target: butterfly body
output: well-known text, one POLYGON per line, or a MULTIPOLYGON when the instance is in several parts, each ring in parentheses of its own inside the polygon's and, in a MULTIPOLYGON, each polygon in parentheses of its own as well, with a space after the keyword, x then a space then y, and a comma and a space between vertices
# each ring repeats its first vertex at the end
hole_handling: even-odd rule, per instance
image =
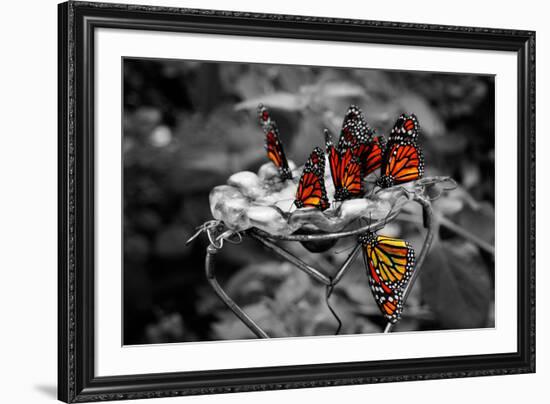
POLYGON ((268 157, 279 170, 279 176, 281 180, 289 180, 293 178, 292 172, 289 166, 280 137, 278 128, 276 122, 271 117, 267 109, 261 104, 258 106, 258 112, 259 120, 265 135, 265 147, 268 157))
POLYGON ((402 114, 396 122, 390 134, 385 150, 381 164, 381 176, 377 181, 377 185, 382 188, 386 188, 422 178, 424 171, 424 159, 422 151, 417 142, 419 131, 419 126, 418 121, 415 115, 402 114))
POLYGON ((378 235, 372 232, 368 232, 358 238, 363 250, 363 254, 370 288, 377 304, 383 315, 389 322, 394 323, 399 320, 402 310, 403 291, 411 276, 415 265, 415 256, 414 249, 404 240, 378 235))

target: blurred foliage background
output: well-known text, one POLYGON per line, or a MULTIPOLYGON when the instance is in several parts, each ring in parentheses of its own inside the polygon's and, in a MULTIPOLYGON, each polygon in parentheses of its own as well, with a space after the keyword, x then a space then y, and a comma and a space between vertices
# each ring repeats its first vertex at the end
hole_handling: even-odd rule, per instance
MULTIPOLYGON (((204 272, 205 238, 199 238, 187 247, 185 242, 203 222, 211 219, 208 197, 211 187, 224 183, 230 174, 243 170, 256 170, 266 161, 262 132, 257 122, 256 108, 259 101, 268 106, 279 126, 288 157, 301 166, 314 145, 323 146, 322 129, 327 127, 337 134, 349 103, 357 103, 378 134, 387 134, 400 112, 416 113, 422 129, 420 139, 426 159, 426 176, 443 175, 454 177, 460 187, 433 202, 441 227, 395 331, 494 327, 494 80, 492 76, 294 66, 161 60, 124 59, 124 134, 123 139, 124 205, 124 344, 138 344, 249 338, 255 337, 221 302, 207 284, 204 272)), ((333 335, 337 324, 325 304, 325 288, 291 265, 280 261, 250 239, 227 247, 217 256, 217 275, 231 297, 272 336, 333 335)), ((384 325, 368 286, 363 260, 359 259, 333 292, 331 303, 344 323, 341 333, 379 333, 384 325)), ((405 237, 419 251, 424 235, 420 212, 412 207, 384 229, 384 235, 405 237)), ((285 248, 332 274, 344 259, 353 240, 343 240, 327 253, 311 254, 298 244, 286 243, 285 248)))

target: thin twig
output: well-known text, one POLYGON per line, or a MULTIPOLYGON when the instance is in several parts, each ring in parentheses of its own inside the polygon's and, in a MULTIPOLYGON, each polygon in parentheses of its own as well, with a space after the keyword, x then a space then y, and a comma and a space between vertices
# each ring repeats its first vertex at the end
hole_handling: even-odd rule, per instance
MULTIPOLYGON (((479 247, 481 249, 494 256, 495 254, 495 249, 492 245, 481 239, 477 236, 473 234, 459 225, 453 222, 444 216, 440 214, 435 214, 437 220, 441 226, 451 231, 472 243, 479 247)), ((414 216, 409 214, 403 213, 396 220, 402 220, 417 224, 423 224, 414 216)))
POLYGON ((255 323, 226 293, 217 281, 214 268, 214 257, 219 249, 212 245, 207 246, 207 252, 205 262, 205 270, 208 281, 218 296, 235 315, 259 338, 269 338, 269 336, 262 330, 260 326, 255 323))
MULTIPOLYGON (((402 298, 403 300, 403 308, 405 305, 408 297, 416 280, 418 277, 424 261, 430 249, 437 226, 437 223, 434 219, 433 210, 429 201, 420 195, 416 195, 414 200, 422 206, 423 212, 423 217, 424 225, 427 229, 427 233, 423 245, 422 249, 416 260, 416 264, 410 279, 404 289, 402 298)), ((395 324, 388 323, 383 333, 387 333, 391 332, 395 324)))
POLYGON ((481 239, 477 236, 471 233, 462 227, 456 224, 442 215, 438 215, 438 220, 441 225, 457 234, 476 245, 480 248, 492 255, 495 256, 495 249, 492 245, 481 239))
POLYGON ((360 244, 357 244, 354 248, 353 250, 348 256, 343 264, 339 270, 336 274, 332 282, 333 285, 335 285, 340 281, 347 271, 351 268, 351 264, 355 261, 356 257, 360 250, 361 246, 360 244))
POLYGON ((251 234, 256 234, 268 239, 290 241, 316 241, 337 239, 362 234, 369 231, 373 232, 379 230, 398 215, 400 211, 397 210, 392 212, 386 217, 375 222, 357 229, 346 231, 330 233, 314 234, 302 234, 280 235, 274 235, 253 227, 247 231, 251 234))
POLYGON ((339 317, 331 305, 329 299, 332 293, 334 288, 334 284, 330 284, 332 285, 327 285, 325 298, 326 304, 328 308, 337 321, 338 322, 338 326, 336 330, 334 335, 338 335, 341 329, 342 325, 342 323, 339 317))

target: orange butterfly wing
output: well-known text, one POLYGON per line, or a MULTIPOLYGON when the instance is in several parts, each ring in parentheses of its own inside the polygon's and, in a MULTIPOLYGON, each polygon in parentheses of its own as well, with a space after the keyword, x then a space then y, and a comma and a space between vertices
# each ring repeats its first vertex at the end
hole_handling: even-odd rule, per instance
POLYGON ((423 173, 423 157, 421 151, 417 145, 405 143, 407 144, 396 144, 392 145, 388 152, 387 160, 383 174, 386 177, 393 179, 393 183, 394 185, 416 180, 422 177, 423 173))
POLYGON ((376 275, 391 289, 395 289, 404 287, 410 278, 415 262, 415 256, 414 249, 406 241, 399 239, 382 236, 376 236, 372 242, 366 245, 366 253, 370 260, 375 265, 376 275))
POLYGON ((278 139, 278 136, 274 130, 270 129, 266 134, 266 146, 268 157, 276 166, 278 168, 282 168, 284 164, 284 161, 282 156, 280 143, 278 139))
POLYGON ((265 146, 268 157, 279 170, 281 180, 292 179, 292 173, 289 167, 279 134, 278 128, 275 121, 271 117, 266 108, 260 104, 258 110, 259 119, 265 134, 265 146))
POLYGON ((372 141, 364 154, 362 159, 363 165, 364 177, 372 173, 382 165, 385 146, 384 138, 381 136, 376 136, 372 141))
POLYGON ((328 156, 329 163, 331 174, 335 188, 340 181, 339 177, 340 157, 338 152, 334 146, 332 140, 330 132, 326 128, 324 132, 325 138, 326 152, 328 156))
POLYGON ((402 300, 402 294, 401 290, 393 290, 384 283, 376 273, 376 269, 372 262, 366 258, 366 254, 364 254, 365 264, 368 269, 367 274, 369 282, 369 286, 373 295, 375 301, 381 312, 389 323, 396 323, 400 318, 403 307, 402 300))
POLYGON ((354 149, 358 156, 362 155, 370 141, 372 137, 372 131, 368 125, 359 107, 352 105, 348 108, 344 119, 337 148, 340 154, 344 153, 349 149, 354 149))
POLYGON ((419 131, 419 126, 418 121, 415 115, 402 114, 397 120, 391 132, 382 161, 382 176, 378 179, 377 184, 383 188, 387 188, 399 184, 420 179, 424 173, 424 158, 420 147, 417 143, 419 131))
POLYGON ((416 143, 416 141, 420 130, 420 126, 417 117, 413 114, 410 115, 406 114, 401 114, 398 118, 391 131, 390 138, 393 138, 397 140, 405 139, 409 139, 416 143))
POLYGON ((382 236, 378 236, 373 233, 368 233, 360 238, 363 248, 363 255, 365 262, 370 287, 376 302, 382 313, 389 322, 394 323, 399 320, 402 310, 402 296, 403 290, 410 278, 414 269, 415 261, 415 256, 414 249, 404 240, 382 236))
POLYGON ((344 153, 339 153, 333 145, 330 134, 327 129, 325 132, 326 151, 328 156, 332 178, 335 189, 335 200, 341 201, 351 198, 362 196, 364 192, 362 182, 362 167, 361 162, 357 154, 357 147, 347 149, 344 153))
POLYGON ((298 208, 309 207, 314 207, 323 210, 329 207, 329 203, 324 182, 325 160, 322 150, 318 147, 313 150, 306 163, 298 185, 294 203, 298 208))
POLYGON ((338 173, 338 183, 334 185, 336 189, 335 196, 335 200, 342 200, 362 196, 364 192, 362 181, 362 169, 361 162, 357 156, 355 156, 352 149, 349 149, 341 156, 338 173))
POLYGON ((383 149, 384 151, 383 137, 374 137, 374 132, 367 123, 360 109, 356 105, 351 105, 346 114, 343 125, 338 145, 338 151, 342 154, 351 148, 355 154, 362 162, 362 175, 367 176, 382 165, 383 149))

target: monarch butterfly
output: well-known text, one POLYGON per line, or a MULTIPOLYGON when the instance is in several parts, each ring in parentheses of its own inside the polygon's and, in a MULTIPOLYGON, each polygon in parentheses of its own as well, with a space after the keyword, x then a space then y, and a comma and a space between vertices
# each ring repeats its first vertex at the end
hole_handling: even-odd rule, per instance
POLYGON ((324 183, 325 159, 323 152, 319 147, 316 147, 310 155, 304 167, 298 186, 294 203, 298 208, 309 207, 315 207, 322 210, 328 208, 329 204, 324 183))
POLYGON ((397 120, 390 134, 382 162, 382 175, 377 181, 377 185, 382 188, 386 188, 403 183, 416 180, 422 177, 424 172, 424 159, 421 148, 417 144, 417 140, 419 132, 419 126, 418 121, 415 115, 402 114, 397 120))
POLYGON ((384 153, 386 145, 385 140, 383 136, 376 136, 370 143, 363 155, 362 161, 363 165, 363 175, 367 176, 373 172, 377 169, 381 167, 384 153))
POLYGON ((337 147, 338 151, 343 154, 349 149, 354 149, 354 153, 359 157, 364 153, 372 138, 374 132, 368 125, 359 107, 355 105, 351 105, 348 109, 345 115, 337 147))
POLYGON ((415 263, 415 251, 405 240, 376 235, 370 231, 358 237, 363 249, 363 255, 370 288, 377 304, 383 315, 389 322, 394 323, 399 320, 403 307, 403 290, 411 276, 415 263))
POLYGON ((354 154, 354 148, 348 148, 345 152, 341 153, 333 146, 331 135, 329 131, 325 129, 325 136, 326 152, 328 156, 332 179, 335 189, 334 200, 341 201, 351 198, 363 196, 364 191, 362 181, 362 165, 358 156, 354 154))
POLYGON ((382 136, 374 136, 375 131, 369 127, 359 107, 351 105, 346 113, 341 131, 337 149, 340 154, 344 154, 348 149, 352 150, 354 155, 360 160, 362 167, 362 176, 364 177, 369 175, 381 166, 385 147, 385 142, 382 136))
POLYGON ((280 138, 278 128, 275 121, 271 117, 267 109, 261 104, 258 107, 258 112, 260 123, 266 136, 265 147, 268 157, 278 169, 281 180, 293 179, 292 173, 289 167, 280 138))

